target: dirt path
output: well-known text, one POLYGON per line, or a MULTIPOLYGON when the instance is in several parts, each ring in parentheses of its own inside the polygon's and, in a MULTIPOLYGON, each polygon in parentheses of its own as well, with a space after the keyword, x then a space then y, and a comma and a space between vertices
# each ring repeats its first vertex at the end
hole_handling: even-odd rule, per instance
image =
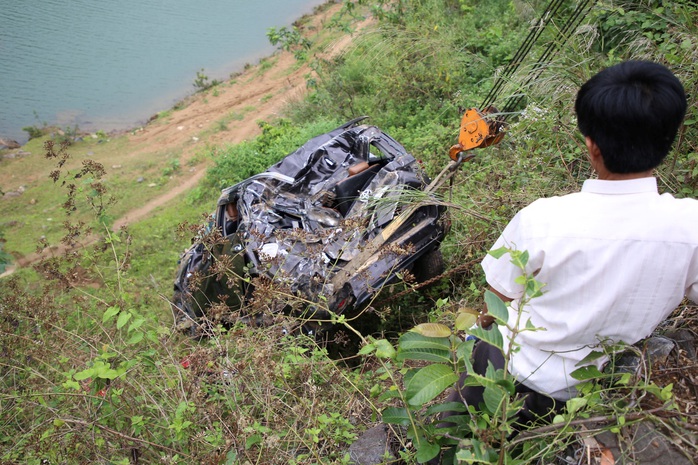
MULTIPOLYGON (((281 115, 285 106, 304 96, 307 76, 311 71, 307 64, 300 66, 291 52, 279 51, 256 66, 251 67, 238 76, 211 89, 196 94, 184 100, 181 109, 175 109, 128 134, 127 146, 113 162, 121 164, 165 151, 181 151, 181 165, 188 163, 203 146, 218 146, 233 145, 253 138, 262 133, 258 123, 281 115)), ((196 186, 205 174, 207 166, 203 163, 196 166, 194 174, 176 186, 142 206, 126 213, 113 224, 114 231, 145 218, 158 209, 196 186)), ((12 274, 17 267, 26 267, 45 258, 63 253, 68 249, 62 244, 17 259, 15 265, 7 269, 0 277, 12 274)), ((342 7, 337 4, 314 16, 308 30, 315 31, 309 34, 310 40, 322 30, 327 21, 342 7)), ((325 58, 336 57, 351 44, 353 36, 343 35, 326 47, 320 54, 325 58)), ((81 247, 87 247, 100 239, 97 234, 83 239, 81 247)), ((371 20, 365 20, 357 25, 357 30, 361 30, 371 24, 371 20)))

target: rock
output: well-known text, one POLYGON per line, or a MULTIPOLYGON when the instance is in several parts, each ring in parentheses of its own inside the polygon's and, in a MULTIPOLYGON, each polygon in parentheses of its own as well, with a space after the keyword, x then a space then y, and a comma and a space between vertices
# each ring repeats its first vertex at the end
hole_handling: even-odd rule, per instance
POLYGON ((142 177, 138 177, 140 178, 137 178, 136 182, 139 183, 140 183, 144 182, 144 178, 142 177))
POLYGON ((365 432, 349 447, 350 463, 357 465, 376 465, 384 463, 386 460, 394 460, 395 458, 391 450, 390 445, 388 426, 384 424, 379 424, 365 432))
POLYGON ((152 183, 148 184, 148 187, 155 187, 158 185, 155 183, 152 183))
POLYGON ((597 441, 610 450, 617 464, 632 463, 636 465, 691 465, 695 463, 680 450, 673 441, 662 434, 650 421, 643 421, 636 424, 625 426, 621 432, 621 440, 619 436, 608 431, 602 432, 594 437, 597 441))
POLYGON ((652 336, 636 344, 636 346, 645 354, 642 355, 636 351, 630 350, 617 354, 614 363, 609 363, 604 371, 609 372, 613 370, 619 373, 629 373, 638 375, 644 367, 643 365, 646 360, 652 365, 650 366, 665 363, 671 352, 677 347, 677 343, 673 340, 667 337, 661 336, 652 336))
POLYGON ((677 329, 665 333, 664 336, 674 341, 681 349, 685 351, 688 358, 694 360, 697 354, 696 347, 696 337, 689 329, 677 329))
POLYGON ((3 196, 3 198, 7 199, 14 198, 21 196, 21 194, 20 192, 12 191, 10 192, 6 192, 3 196))
POLYGON ((116 165, 112 165, 112 169, 118 169, 122 168, 122 165, 118 164, 114 164, 116 165))
POLYGON ((3 149, 14 149, 22 147, 19 143, 13 140, 4 138, 0 138, 0 150, 3 149))

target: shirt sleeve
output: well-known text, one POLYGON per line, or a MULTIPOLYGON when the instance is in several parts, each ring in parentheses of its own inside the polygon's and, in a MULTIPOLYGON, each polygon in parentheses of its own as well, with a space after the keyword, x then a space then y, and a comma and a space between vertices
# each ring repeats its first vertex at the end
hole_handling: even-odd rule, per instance
MULTIPOLYGON (((516 299, 522 297, 524 293, 523 285, 516 283, 516 278, 522 275, 522 270, 510 262, 511 258, 508 252, 499 258, 496 258, 488 252, 481 264, 485 273, 486 279, 490 286, 503 295, 512 299, 516 299)), ((521 227, 521 211, 509 223, 491 249, 491 251, 499 249, 503 247, 514 250, 525 250, 525 245, 520 235, 521 227)))

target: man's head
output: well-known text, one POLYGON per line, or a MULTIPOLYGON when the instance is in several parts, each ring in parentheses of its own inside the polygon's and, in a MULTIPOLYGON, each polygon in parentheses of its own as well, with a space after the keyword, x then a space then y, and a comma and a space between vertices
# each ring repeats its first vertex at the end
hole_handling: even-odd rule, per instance
POLYGON ((602 70, 583 85, 578 92, 575 104, 579 129, 584 136, 590 138, 598 147, 608 171, 619 174, 640 173, 656 168, 666 156, 670 149, 685 114, 687 103, 682 84, 667 68, 657 63, 642 61, 627 61, 602 70))

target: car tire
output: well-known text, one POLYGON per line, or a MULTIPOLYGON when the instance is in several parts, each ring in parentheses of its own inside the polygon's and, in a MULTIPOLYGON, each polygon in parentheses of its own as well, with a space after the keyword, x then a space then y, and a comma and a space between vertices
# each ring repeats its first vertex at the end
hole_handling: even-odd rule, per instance
POLYGON ((175 326, 177 330, 186 335, 192 337, 197 337, 198 329, 199 324, 197 316, 192 314, 190 306, 183 292, 179 290, 175 290, 170 304, 175 322, 175 326))
POLYGON ((419 257, 412 265, 412 272, 417 283, 420 284, 438 276, 444 272, 445 268, 445 264, 441 249, 436 248, 419 257))

